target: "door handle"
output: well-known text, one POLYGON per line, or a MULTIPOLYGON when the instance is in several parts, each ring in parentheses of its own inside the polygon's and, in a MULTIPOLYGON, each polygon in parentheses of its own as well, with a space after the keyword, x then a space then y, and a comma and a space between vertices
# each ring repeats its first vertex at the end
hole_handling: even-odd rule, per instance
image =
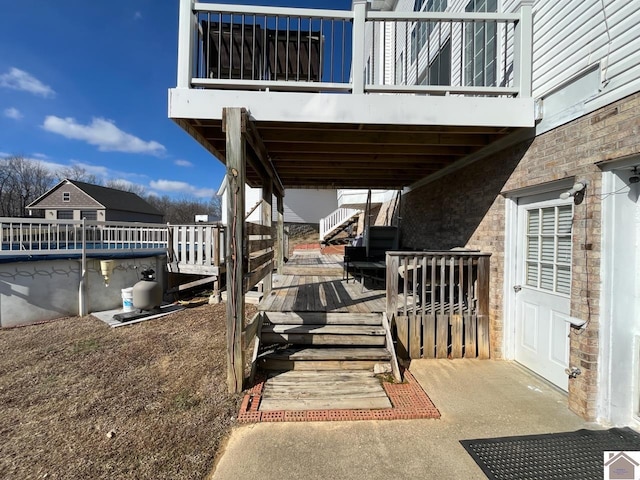
POLYGON ((517 293, 521 291, 522 290, 522 286, 520 285, 515 285, 513 288, 514 292, 517 293))

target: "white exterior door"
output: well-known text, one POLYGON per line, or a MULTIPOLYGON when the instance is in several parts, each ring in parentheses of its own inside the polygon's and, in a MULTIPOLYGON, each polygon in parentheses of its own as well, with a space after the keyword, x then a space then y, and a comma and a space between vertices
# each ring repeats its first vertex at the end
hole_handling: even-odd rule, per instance
POLYGON ((568 377, 565 371, 569 364, 569 331, 572 243, 573 204, 570 200, 559 200, 555 194, 523 198, 518 203, 517 284, 514 288, 516 292, 515 360, 564 390, 568 390, 568 377))

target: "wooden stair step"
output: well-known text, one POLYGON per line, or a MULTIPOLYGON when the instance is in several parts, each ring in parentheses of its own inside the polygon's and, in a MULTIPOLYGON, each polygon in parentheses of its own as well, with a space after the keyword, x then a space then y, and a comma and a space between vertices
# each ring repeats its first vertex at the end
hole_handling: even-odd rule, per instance
POLYGON ((371 409, 392 408, 379 379, 374 377, 371 372, 347 371, 322 371, 290 371, 270 375, 266 382, 259 408, 260 411, 278 410, 341 409, 371 409))
POLYGON ((281 360, 304 361, 357 361, 361 360, 374 361, 389 361, 391 358, 390 352, 384 347, 349 347, 321 348, 305 347, 301 346, 282 349, 278 349, 265 352, 259 355, 259 358, 267 358, 281 360))
POLYGON ((263 331, 261 335, 261 340, 264 345, 275 344, 289 344, 287 343, 306 345, 354 345, 383 346, 386 342, 386 338, 384 334, 380 335, 361 334, 346 333, 348 334, 318 333, 311 332, 305 333, 279 333, 275 332, 271 333, 263 331))
POLYGON ((293 334, 314 334, 337 335, 370 335, 372 336, 385 335, 385 331, 383 327, 379 326, 359 325, 324 325, 320 324, 312 325, 279 325, 263 325, 262 333, 293 334))
POLYGON ((327 312, 265 312, 265 320, 272 324, 293 325, 304 325, 306 324, 319 325, 381 325, 382 321, 380 313, 349 313, 327 312))

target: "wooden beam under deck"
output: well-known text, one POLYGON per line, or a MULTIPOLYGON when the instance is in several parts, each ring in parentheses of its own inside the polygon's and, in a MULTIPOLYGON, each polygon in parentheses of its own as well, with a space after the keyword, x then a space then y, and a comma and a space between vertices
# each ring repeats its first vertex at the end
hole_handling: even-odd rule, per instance
MULTIPOLYGON (((254 187, 262 186, 264 177, 273 179, 275 190, 280 191, 280 182, 283 188, 369 188, 398 189, 412 184, 449 166, 514 131, 508 127, 420 125, 383 125, 265 122, 255 121, 245 112, 245 136, 250 147, 247 157, 248 167, 246 174, 247 183, 254 187)), ((226 140, 220 120, 182 120, 188 123, 189 132, 195 132, 200 140, 210 145, 210 151, 219 153, 219 158, 225 163, 226 140)))

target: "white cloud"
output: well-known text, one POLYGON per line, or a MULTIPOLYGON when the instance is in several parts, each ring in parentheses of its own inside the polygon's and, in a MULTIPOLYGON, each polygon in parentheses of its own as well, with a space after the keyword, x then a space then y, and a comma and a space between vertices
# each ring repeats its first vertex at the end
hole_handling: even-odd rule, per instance
POLYGON ((162 179, 150 182, 151 188, 162 192, 179 193, 190 195, 201 198, 205 198, 212 197, 216 192, 214 189, 198 188, 185 182, 166 180, 162 179))
POLYGON ((10 156, 10 154, 6 152, 1 152, 0 150, 0 158, 6 158, 10 156))
POLYGON ((4 111, 4 116, 12 119, 19 120, 23 118, 23 114, 17 109, 13 107, 9 107, 11 108, 6 108, 4 111))
POLYGON ((14 67, 11 67, 8 72, 0 75, 0 87, 3 87, 28 92, 46 98, 55 97, 55 91, 49 86, 45 84, 27 72, 14 67))
POLYGON ((43 160, 45 160, 49 158, 49 156, 45 154, 41 153, 33 153, 33 157, 43 160))
POLYGON ((158 156, 165 153, 166 149, 163 145, 155 141, 145 141, 135 136, 120 130, 113 121, 102 118, 93 118, 90 124, 82 125, 73 118, 62 118, 50 115, 46 117, 43 126, 45 130, 58 134, 70 139, 81 140, 98 147, 99 151, 113 151, 149 154, 158 156))
POLYGON ((182 167, 193 167, 193 165, 190 161, 179 159, 174 162, 175 165, 182 167))

